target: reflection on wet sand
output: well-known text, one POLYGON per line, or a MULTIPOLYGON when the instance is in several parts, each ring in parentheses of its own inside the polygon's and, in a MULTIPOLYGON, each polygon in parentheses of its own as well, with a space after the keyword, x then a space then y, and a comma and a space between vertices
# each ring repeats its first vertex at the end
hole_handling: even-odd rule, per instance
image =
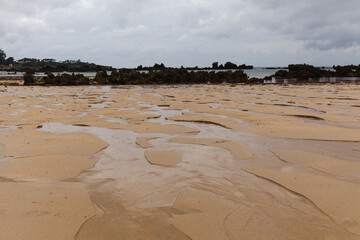
POLYGON ((0 192, 0 239, 87 239, 267 239, 360 239, 360 157, 360 109, 359 84, 329 85, 281 86, 225 86, 127 87, 15 87, 0 87, 0 192))

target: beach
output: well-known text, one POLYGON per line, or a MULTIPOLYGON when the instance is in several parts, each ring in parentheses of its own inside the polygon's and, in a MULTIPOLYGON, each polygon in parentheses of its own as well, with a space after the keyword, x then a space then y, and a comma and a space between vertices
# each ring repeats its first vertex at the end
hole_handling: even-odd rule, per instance
POLYGON ((96 86, 56 87, 22 86, 0 86, 0 240, 27 240, 50 239, 54 240, 137 239, 191 239, 195 240, 280 239, 360 239, 360 84, 262 85, 96 86))

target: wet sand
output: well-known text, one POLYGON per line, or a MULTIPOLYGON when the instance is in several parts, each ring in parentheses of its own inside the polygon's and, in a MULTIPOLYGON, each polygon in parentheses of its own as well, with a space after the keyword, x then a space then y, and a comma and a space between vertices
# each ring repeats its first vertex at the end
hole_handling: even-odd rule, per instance
POLYGON ((296 86, 275 85, 253 86, 219 86, 201 85, 191 86, 103 87, 97 86, 75 87, 0 87, 0 240, 74 239, 79 240, 106 239, 191 239, 195 240, 282 239, 360 239, 360 86, 355 84, 324 84, 296 86))

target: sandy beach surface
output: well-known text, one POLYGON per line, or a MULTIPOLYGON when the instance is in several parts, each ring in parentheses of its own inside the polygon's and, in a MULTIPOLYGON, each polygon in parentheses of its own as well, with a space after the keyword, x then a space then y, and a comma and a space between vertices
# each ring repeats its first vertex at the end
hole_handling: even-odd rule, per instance
POLYGON ((37 240, 41 239, 62 240, 161 240, 183 239, 204 240, 269 240, 296 239, 317 240, 360 239, 360 84, 319 84, 315 85, 279 85, 239 86, 214 85, 176 86, 120 86, 46 87, 0 86, 0 240, 37 240))

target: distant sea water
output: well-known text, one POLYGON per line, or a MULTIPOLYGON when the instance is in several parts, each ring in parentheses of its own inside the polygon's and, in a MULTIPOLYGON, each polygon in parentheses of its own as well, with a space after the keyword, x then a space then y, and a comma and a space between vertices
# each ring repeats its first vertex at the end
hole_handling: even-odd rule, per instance
POLYGON ((255 77, 256 78, 263 78, 267 76, 273 75, 274 74, 281 69, 271 69, 259 67, 255 67, 252 69, 247 69, 243 71, 249 76, 249 78, 255 77))
MULTIPOLYGON (((254 77, 259 78, 263 78, 274 74, 280 69, 269 69, 258 67, 253 68, 255 69, 247 69, 243 71, 251 78, 254 77)), ((6 72, 0 71, 0 76, 20 76, 24 75, 24 72, 6 72)), ((82 74, 87 77, 95 77, 96 73, 97 72, 73 72, 76 74, 82 74)), ((36 71, 35 76, 46 76, 46 72, 37 72, 36 71)), ((73 73, 67 72, 56 72, 55 75, 60 75, 66 73, 71 74, 73 73)), ((222 71, 229 71, 227 70, 219 70, 222 71)), ((112 73, 109 70, 108 74, 112 73)), ((148 71, 144 71, 142 72, 146 72, 148 71)))
MULTIPOLYGON (((247 69, 243 70, 248 76, 250 78, 254 78, 252 77, 259 78, 263 78, 274 74, 278 71, 286 68, 275 68, 277 69, 269 68, 259 67, 255 67, 252 69, 247 69)), ((227 69, 215 70, 209 69, 211 70, 194 70, 195 72, 200 71, 206 71, 208 72, 213 71, 217 72, 230 71, 236 71, 236 69, 227 69)))

